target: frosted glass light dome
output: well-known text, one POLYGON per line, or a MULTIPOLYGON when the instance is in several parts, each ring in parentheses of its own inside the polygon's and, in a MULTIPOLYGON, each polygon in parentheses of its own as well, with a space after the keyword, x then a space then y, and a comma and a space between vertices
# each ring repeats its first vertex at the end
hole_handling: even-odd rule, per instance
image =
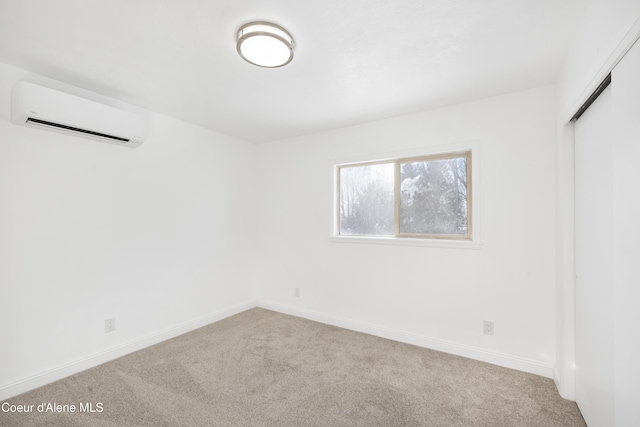
POLYGON ((240 56, 248 62, 261 67, 272 68, 280 67, 289 63, 293 58, 293 39, 289 33, 283 28, 275 24, 266 22, 259 21, 249 23, 244 25, 238 30, 237 37, 237 50, 240 56))

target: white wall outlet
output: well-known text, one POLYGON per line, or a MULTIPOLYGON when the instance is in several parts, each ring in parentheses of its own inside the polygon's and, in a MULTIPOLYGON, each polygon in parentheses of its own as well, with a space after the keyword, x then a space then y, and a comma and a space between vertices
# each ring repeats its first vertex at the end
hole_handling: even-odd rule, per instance
POLYGON ((300 289, 298 288, 294 288, 294 296, 297 298, 301 297, 300 296, 300 289))
POLYGON ((494 322, 485 320, 484 323, 483 329, 483 333, 489 335, 494 335, 494 322))
POLYGON ((105 328, 104 326, 105 333, 110 332, 115 330, 116 324, 116 320, 115 318, 105 319, 105 328))

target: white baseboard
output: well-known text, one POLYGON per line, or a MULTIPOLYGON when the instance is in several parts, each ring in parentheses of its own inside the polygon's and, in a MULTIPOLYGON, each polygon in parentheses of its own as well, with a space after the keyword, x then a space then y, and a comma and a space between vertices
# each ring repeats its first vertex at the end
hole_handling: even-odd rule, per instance
POLYGON ((465 357, 554 379, 554 365, 552 364, 451 342, 367 323, 273 302, 249 300, 208 314, 118 346, 11 383, 0 385, 0 401, 2 401, 77 373, 188 332, 258 306, 267 309, 347 329, 365 333, 401 342, 465 357))
POLYGON ((351 319, 343 318, 301 308, 268 301, 258 300, 258 307, 267 309, 343 328, 422 347, 444 352, 509 368, 553 379, 554 375, 554 364, 487 350, 398 330, 392 329, 351 319))
POLYGON ((11 383, 0 385, 0 402, 7 399, 58 380, 121 357, 128 354, 183 334, 231 316, 247 310, 256 307, 256 300, 250 300, 202 316, 131 341, 121 345, 57 367, 11 383))

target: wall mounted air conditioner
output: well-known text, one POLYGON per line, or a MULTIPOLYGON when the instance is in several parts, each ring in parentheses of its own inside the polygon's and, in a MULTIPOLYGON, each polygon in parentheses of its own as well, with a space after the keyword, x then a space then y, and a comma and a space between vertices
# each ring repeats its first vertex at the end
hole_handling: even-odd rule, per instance
POLYGON ((20 82, 12 89, 11 110, 11 121, 15 124, 39 128, 93 139, 134 148, 143 143, 147 132, 147 124, 144 118, 134 113, 116 108, 97 102, 26 82, 20 82))

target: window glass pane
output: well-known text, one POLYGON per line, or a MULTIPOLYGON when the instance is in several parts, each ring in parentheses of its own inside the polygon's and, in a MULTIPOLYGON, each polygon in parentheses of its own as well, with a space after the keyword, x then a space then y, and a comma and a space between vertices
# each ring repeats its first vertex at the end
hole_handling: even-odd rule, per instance
POLYGON ((465 156, 457 158, 400 163, 400 234, 459 235, 466 235, 468 231, 467 210, 467 169, 465 156))
POLYGON ((394 235, 394 163, 344 167, 340 168, 340 198, 339 202, 340 214, 340 234, 347 235, 394 235))

